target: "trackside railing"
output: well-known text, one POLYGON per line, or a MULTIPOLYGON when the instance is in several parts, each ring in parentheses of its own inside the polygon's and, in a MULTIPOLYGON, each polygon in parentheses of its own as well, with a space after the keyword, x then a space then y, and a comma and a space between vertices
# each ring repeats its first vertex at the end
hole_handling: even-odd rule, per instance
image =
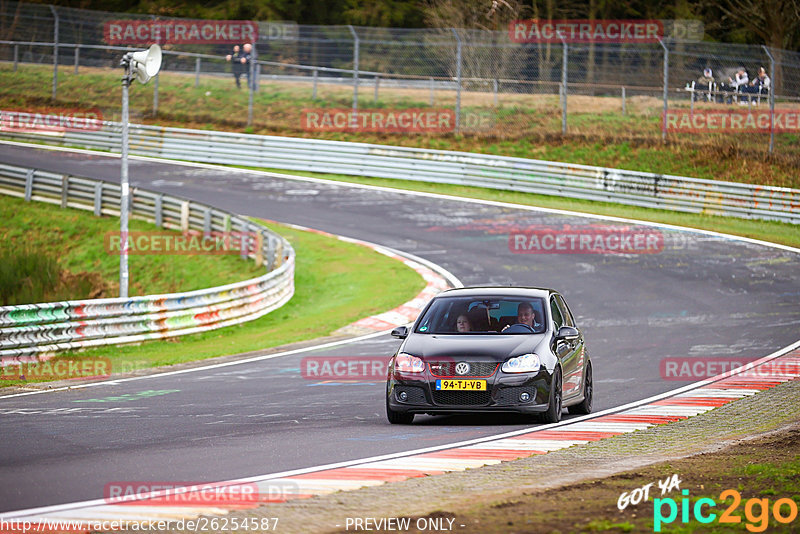
MULTIPOLYGON (((262 226, 243 218, 203 204, 133 187, 131 195, 131 216, 152 222, 162 228, 198 232, 209 235, 215 232, 237 232, 241 239, 241 255, 266 266, 267 273, 259 277, 218 287, 187 292, 136 297, 84 300, 0 307, 0 366, 35 361, 43 355, 66 350, 165 338, 207 331, 256 319, 285 304, 294 294, 295 251, 285 239, 262 226)), ((120 185, 90 179, 3 164, 0 164, 0 193, 23 198, 91 211, 96 215, 119 216, 120 185)))
MULTIPOLYGON (((800 190, 659 174, 521 158, 392 146, 139 125, 130 125, 130 150, 132 154, 188 161, 410 180, 474 186, 615 203, 668 210, 800 223, 800 190)), ((0 138, 52 143, 119 152, 121 129, 120 123, 105 122, 102 128, 94 130, 37 133, 33 131, 0 131, 0 138)))

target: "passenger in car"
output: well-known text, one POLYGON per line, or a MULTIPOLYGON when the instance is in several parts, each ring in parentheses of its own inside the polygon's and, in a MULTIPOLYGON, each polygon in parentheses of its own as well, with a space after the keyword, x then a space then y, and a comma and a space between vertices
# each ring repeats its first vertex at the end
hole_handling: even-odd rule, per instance
POLYGON ((466 314, 462 314, 457 317, 456 326, 457 332, 462 333, 471 331, 471 324, 469 319, 466 314))

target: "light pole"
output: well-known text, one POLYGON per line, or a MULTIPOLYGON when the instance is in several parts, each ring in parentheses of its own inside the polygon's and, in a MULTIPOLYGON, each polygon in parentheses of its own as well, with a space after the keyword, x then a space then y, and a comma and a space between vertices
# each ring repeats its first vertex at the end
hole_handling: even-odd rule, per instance
POLYGON ((129 281, 128 262, 128 220, 129 198, 128 163, 129 85, 135 77, 140 83, 144 84, 160 70, 162 56, 160 47, 155 43, 148 50, 126 53, 121 60, 121 65, 125 70, 125 74, 122 79, 122 112, 121 169, 120 229, 121 248, 120 255, 120 298, 127 298, 129 281))

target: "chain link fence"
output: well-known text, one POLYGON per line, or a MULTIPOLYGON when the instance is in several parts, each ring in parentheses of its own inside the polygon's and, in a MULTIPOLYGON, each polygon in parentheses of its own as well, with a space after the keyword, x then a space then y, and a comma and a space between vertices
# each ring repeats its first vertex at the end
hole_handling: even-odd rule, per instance
MULTIPOLYGON (((773 114, 800 114, 800 53, 765 47, 669 39, 659 43, 550 43, 520 44, 512 41, 507 32, 459 29, 410 29, 299 25, 289 22, 258 22, 253 81, 238 95, 232 92, 228 98, 250 99, 246 125, 263 130, 291 134, 306 132, 323 123, 303 120, 308 108, 334 109, 351 114, 344 126, 333 125, 319 131, 348 131, 357 128, 351 111, 426 109, 451 111, 453 121, 444 128, 419 131, 430 134, 450 133, 501 138, 529 138, 533 140, 569 135, 600 139, 626 139, 650 142, 665 139, 679 143, 704 144, 731 140, 745 149, 800 156, 797 123, 782 116, 776 126, 773 114), (729 80, 742 67, 754 78, 762 65, 772 78, 772 92, 749 97, 731 93, 729 80), (697 120, 740 113, 766 114, 768 121, 757 129, 698 126, 697 120), (714 85, 703 90, 697 82, 706 67, 713 69, 714 85), (688 114, 688 127, 681 128, 670 118, 673 111, 688 114), (252 93, 278 95, 266 104, 252 93)), ((84 71, 116 69, 126 46, 110 46, 103 29, 112 21, 157 20, 151 16, 103 12, 5 1, 0 7, 0 70, 6 80, 14 79, 8 71, 45 65, 53 67, 51 99, 58 101, 58 71, 64 75, 84 71)), ((160 78, 177 77, 198 87, 232 89, 231 63, 225 60, 233 45, 229 44, 166 44, 160 78)), ((150 115, 168 112, 159 102, 159 83, 155 80, 150 115)))

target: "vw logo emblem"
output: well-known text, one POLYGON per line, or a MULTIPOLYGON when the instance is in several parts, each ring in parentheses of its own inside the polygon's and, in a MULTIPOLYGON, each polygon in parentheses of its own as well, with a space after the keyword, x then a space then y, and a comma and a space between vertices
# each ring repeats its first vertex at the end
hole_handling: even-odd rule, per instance
POLYGON ((470 370, 470 366, 468 363, 464 362, 459 362, 455 367, 455 372, 459 375, 466 375, 470 370))

